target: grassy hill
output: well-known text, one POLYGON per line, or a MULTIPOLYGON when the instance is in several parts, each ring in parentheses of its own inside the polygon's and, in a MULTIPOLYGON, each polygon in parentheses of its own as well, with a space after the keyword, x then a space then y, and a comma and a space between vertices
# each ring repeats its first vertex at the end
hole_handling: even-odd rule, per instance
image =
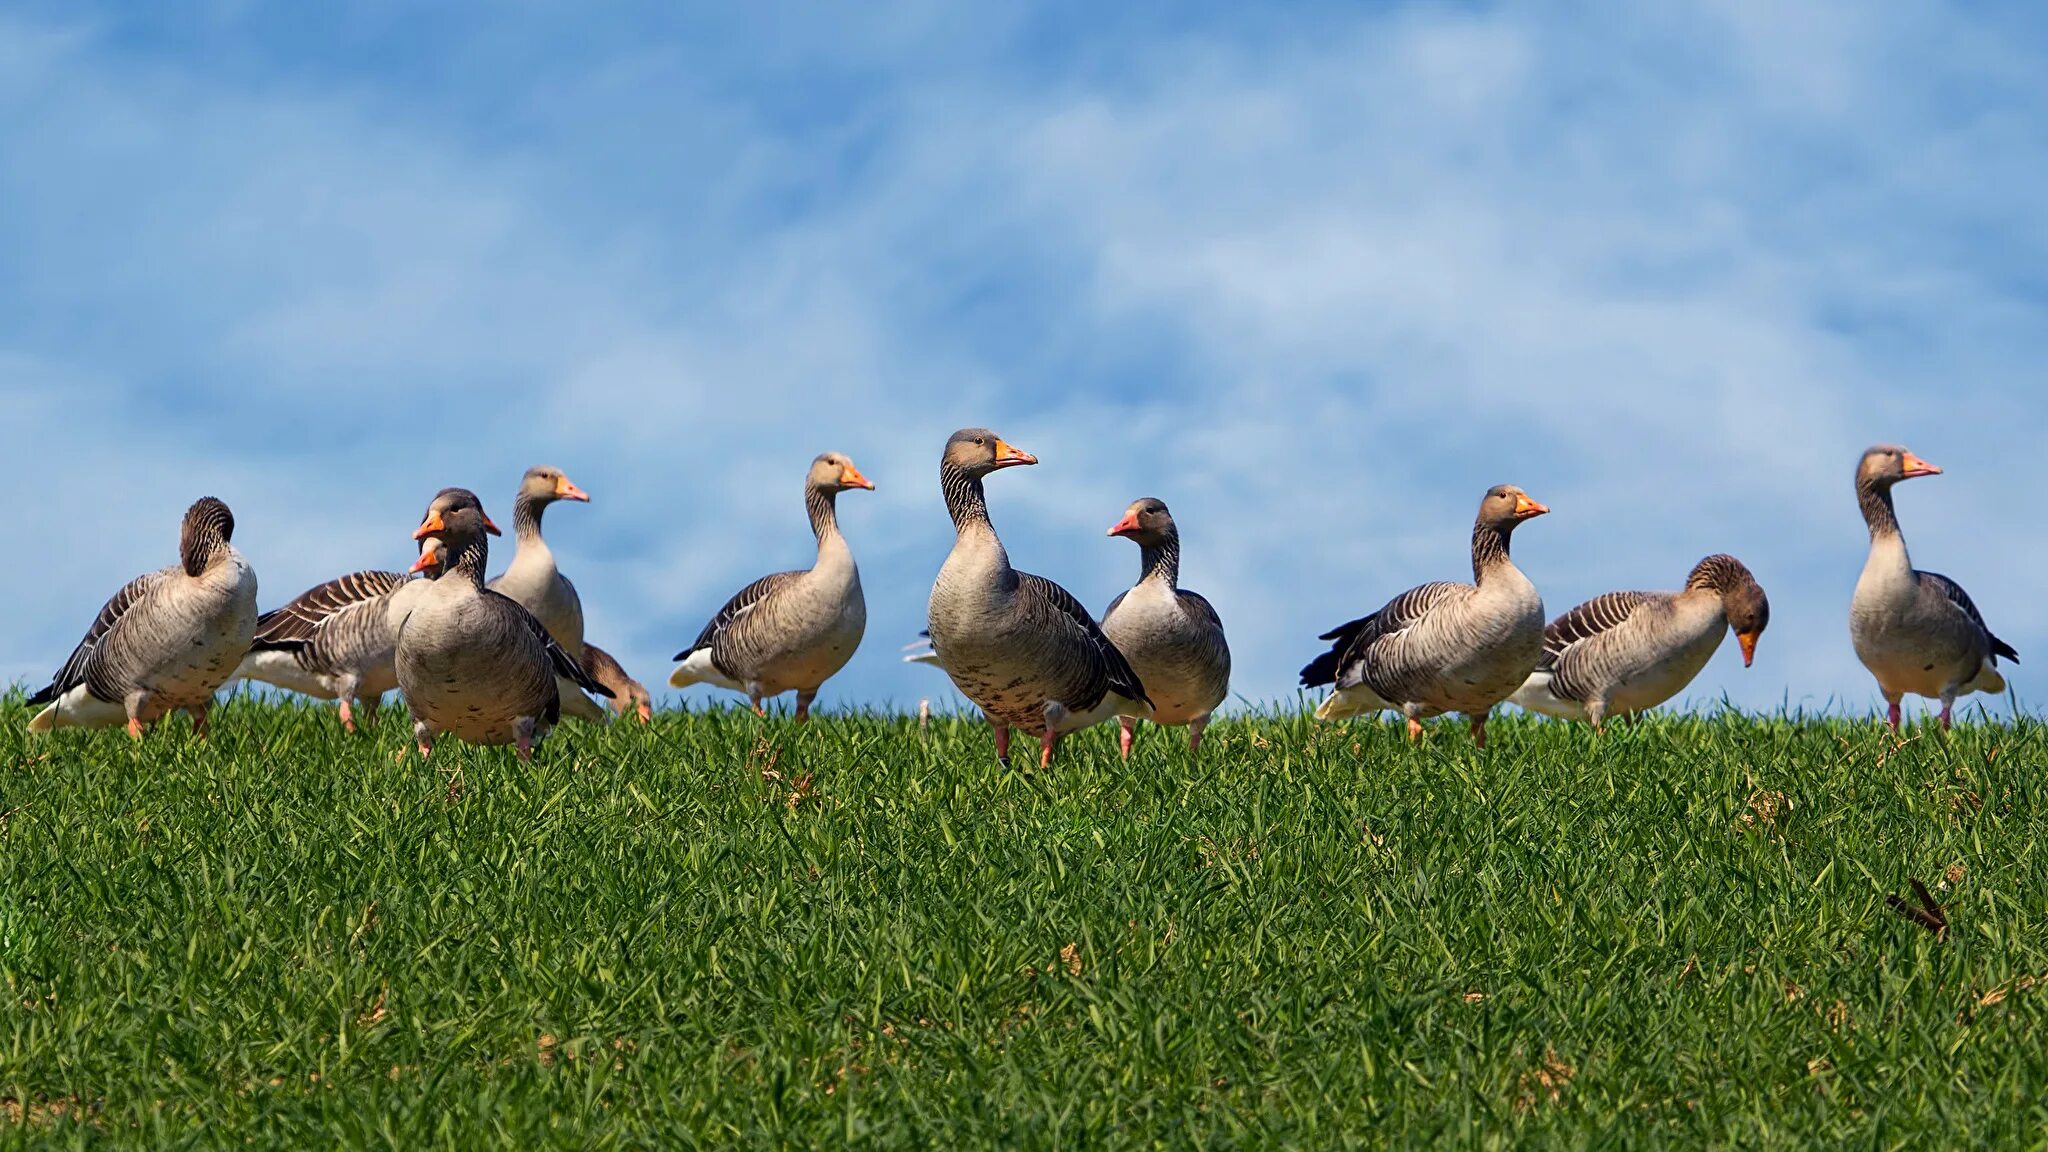
POLYGON ((0 1140, 395 1145, 1324 1146, 1406 1144, 2037 1144, 2048 1127, 2048 740, 2037 722, 1891 735, 1874 723, 1679 716, 1609 732, 1503 717, 1483 754, 1451 723, 1411 748, 1391 724, 1325 729, 1293 714, 1219 722, 1196 763, 1178 737, 1148 729, 1126 766, 1108 728, 1068 741, 1051 773, 1000 770, 985 730, 968 721, 832 716, 804 728, 730 712, 662 716, 650 727, 560 728, 533 764, 447 742, 430 767, 406 756, 402 707, 350 739, 323 708, 238 699, 217 712, 210 744, 175 719, 138 748, 117 731, 28 741, 18 698, 0 710, 0 1140), (1918 877, 1952 922, 1942 939, 1885 906, 1918 877))

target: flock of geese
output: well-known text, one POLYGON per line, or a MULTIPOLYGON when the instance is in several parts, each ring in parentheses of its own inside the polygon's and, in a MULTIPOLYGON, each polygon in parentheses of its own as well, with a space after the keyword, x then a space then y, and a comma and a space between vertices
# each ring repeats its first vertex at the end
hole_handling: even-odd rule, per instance
MULTIPOLYGON (((423 758, 443 732, 478 745, 514 745, 523 759, 564 714, 601 722, 607 710, 650 718, 649 693, 585 635, 580 599, 541 534, 549 505, 590 499, 558 469, 537 466, 525 473, 513 505, 515 556, 502 576, 486 581, 490 536, 502 534, 471 490, 449 487, 436 495, 412 535, 420 550, 410 572, 364 571, 336 577, 259 616, 255 572, 234 545, 229 507, 208 496, 183 517, 178 564, 135 578, 112 597, 49 685, 32 696, 31 732, 124 724, 137 739, 158 718, 183 710, 203 736, 213 695, 232 679, 254 680, 338 703, 345 728, 394 687, 405 699, 423 758)), ((1487 489, 1471 533, 1472 582, 1426 582, 1321 636, 1331 647, 1301 670, 1302 686, 1332 688, 1315 713, 1324 720, 1395 710, 1416 739, 1427 717, 1460 712, 1483 748, 1487 715, 1502 702, 1593 724, 1652 708, 1681 692, 1733 630, 1747 666, 1769 619, 1769 601, 1749 569, 1729 554, 1706 556, 1677 592, 1608 592, 1546 623, 1540 594, 1510 558, 1512 532, 1549 510, 1518 487, 1487 489)), ((1230 653, 1219 614, 1206 598, 1179 586, 1180 537, 1168 507, 1156 498, 1137 499, 1108 531, 1139 545, 1141 577, 1097 619, 1058 583, 1014 568, 989 516, 984 479, 1037 459, 984 429, 961 429, 945 442, 939 482, 957 536, 930 592, 926 654, 987 717, 1004 764, 1013 729, 1037 738, 1044 767, 1062 736, 1117 716, 1127 757, 1137 720, 1187 728, 1190 751, 1229 690, 1230 653)), ((671 685, 708 684, 744 694, 758 715, 766 699, 794 691, 797 722, 862 641, 867 616, 858 570, 835 513, 840 492, 875 487, 844 454, 824 453, 809 466, 804 497, 818 552, 812 568, 763 576, 736 593, 677 657, 671 685)), ((1944 728, 1958 696, 2005 690, 1998 659, 2017 660, 1955 580, 1913 568, 1893 508, 1894 484, 1941 471, 1899 446, 1874 446, 1860 458, 1854 485, 1872 544, 1849 609, 1853 647, 1880 686, 1896 729, 1906 693, 1939 700, 1944 728)))

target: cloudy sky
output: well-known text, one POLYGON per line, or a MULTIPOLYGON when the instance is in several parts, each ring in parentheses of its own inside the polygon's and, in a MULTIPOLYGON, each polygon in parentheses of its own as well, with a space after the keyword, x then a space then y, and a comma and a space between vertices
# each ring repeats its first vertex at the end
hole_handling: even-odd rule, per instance
POLYGON ((724 597, 761 572, 809 563, 800 478, 815 452, 845 450, 881 487, 841 501, 871 603, 867 645, 824 695, 836 704, 944 699, 939 672, 897 662, 952 537, 935 482, 939 445, 955 426, 985 423, 1044 461, 991 482, 992 513, 1016 561, 1101 606, 1135 576, 1135 548, 1101 534, 1136 495, 1167 499, 1184 529, 1184 581, 1219 604, 1247 699, 1285 699, 1319 632, 1422 580, 1464 574, 1470 518, 1485 486, 1514 481, 1555 509, 1517 534, 1516 556, 1555 611, 1614 587, 1675 587, 1703 553, 1737 553, 1772 593, 1774 620, 1751 671, 1728 645, 1694 687, 1694 699, 1866 709, 1877 695, 1848 648, 1845 607, 1866 545, 1849 478, 1862 446, 1897 439, 1949 471, 1900 490, 1916 561, 1964 581, 2004 638, 2048 664, 2040 479, 2048 356, 2048 22, 2026 4, 1321 5, 1123 4, 606 5, 256 5, 12 5, 0 23, 0 433, 12 475, 0 679, 42 682, 121 581, 173 558, 179 512, 201 493, 228 499, 270 605, 346 569, 403 566, 423 503, 443 484, 474 486, 501 517, 527 464, 557 463, 595 498, 551 514, 548 535, 583 593, 592 635, 651 685, 724 597))

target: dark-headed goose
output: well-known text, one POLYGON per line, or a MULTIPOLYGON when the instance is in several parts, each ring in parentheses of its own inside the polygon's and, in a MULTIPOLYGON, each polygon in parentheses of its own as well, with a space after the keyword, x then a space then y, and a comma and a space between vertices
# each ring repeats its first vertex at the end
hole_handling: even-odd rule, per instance
POLYGON ((820 685, 844 666, 862 640, 866 620, 865 603, 855 560, 836 522, 836 495, 843 490, 875 488, 846 455, 830 451, 815 458, 806 475, 805 502, 818 547, 814 566, 808 570, 773 573, 753 582, 731 598, 707 624, 692 645, 675 656, 679 664, 668 681, 677 688, 702 683, 745 693, 757 715, 763 712, 762 700, 794 689, 797 721, 805 721, 820 685))
POLYGON ((429 755, 436 736, 445 731, 476 745, 514 744, 523 760, 559 718, 558 676, 598 695, 611 695, 554 641, 540 621, 515 601, 484 586, 484 573, 489 554, 482 510, 464 506, 445 514, 431 511, 414 535, 427 544, 414 568, 434 573, 399 622, 395 658, 398 682, 414 720, 415 737, 422 757, 429 755))
POLYGON ((935 582, 928 604, 928 628, 935 655, 958 689, 985 712, 994 729, 998 757, 1007 764, 1010 729, 1017 728, 1041 738, 1041 767, 1048 765, 1059 736, 1119 714, 1145 716, 1151 705, 1139 677, 1084 607, 1065 590, 1047 579, 1013 569, 988 516, 982 478, 998 469, 1036 463, 1036 458, 1007 444, 986 429, 972 428, 954 432, 945 446, 940 469, 942 491, 956 530, 956 541, 935 582))
MULTIPOLYGON (((1231 659, 1220 616, 1204 596, 1178 587, 1180 540, 1174 519, 1164 502, 1150 497, 1135 501, 1107 534, 1130 539, 1141 547, 1141 575, 1138 583, 1111 603, 1102 620, 1102 630, 1136 670, 1154 707, 1149 719, 1158 724, 1189 727, 1189 751, 1196 751, 1213 710, 1227 698, 1231 659)), ((1121 754, 1129 756, 1136 718, 1119 716, 1121 754)))
POLYGON ((179 563, 133 579, 109 600, 51 683, 28 699, 31 704, 47 705, 30 722, 29 731, 40 733, 63 727, 106 727, 125 722, 130 735, 139 739, 146 727, 171 711, 186 711, 200 735, 206 732, 208 711, 215 692, 230 678, 255 633, 257 580, 251 567, 231 543, 235 519, 224 502, 208 496, 192 504, 182 520, 179 563))
POLYGON ((1857 496, 1871 539, 1867 562, 1855 587, 1850 610, 1850 629, 1856 654, 1877 680, 1888 705, 1888 723, 1896 730, 1901 722, 1901 699, 1907 692, 1941 701, 1940 719, 1944 730, 1950 726, 1954 699, 1972 692, 2000 693, 2007 687, 1996 663, 2000 656, 2018 663, 2017 651, 1993 634, 1963 587, 1943 575, 1914 569, 1895 514, 1891 488, 1901 480, 1941 473, 1940 469, 1898 446, 1873 446, 1863 454, 1856 473, 1857 496))
MULTIPOLYGON (((257 617, 254 642, 235 673, 238 678, 259 681, 321 699, 338 700, 340 720, 347 731, 355 732, 354 709, 372 712, 384 693, 398 687, 394 658, 398 625, 408 602, 424 584, 404 573, 368 570, 340 576, 306 591, 283 606, 257 617)), ((445 514, 475 499, 467 490, 452 488, 436 495, 427 515, 445 514)), ((484 526, 491 535, 500 531, 486 516, 484 526)))
POLYGON ((1730 630, 1736 633, 1746 668, 1753 660, 1756 643, 1769 621, 1769 601, 1748 568, 1731 555, 1706 556, 1693 569, 1682 592, 1619 591, 1601 595, 1557 617, 1544 631, 1544 651, 1537 668, 1511 699, 1521 707, 1559 717, 1589 720, 1597 730, 1609 714, 1634 715, 1671 699, 1700 673, 1730 630))
POLYGON ((1474 583, 1434 582, 1403 592, 1374 614, 1342 625, 1319 638, 1335 642, 1329 651, 1302 669, 1301 683, 1308 688, 1333 683, 1336 689, 1315 712, 1318 719, 1331 720, 1379 710, 1398 710, 1406 717, 1411 740, 1421 734, 1420 718, 1452 711, 1468 716, 1475 741, 1484 748, 1486 719, 1492 707, 1506 699, 1524 682, 1542 654, 1544 623, 1541 597, 1509 557, 1510 534, 1520 522, 1549 511, 1516 487, 1502 484, 1485 493, 1473 530, 1471 548, 1474 583))

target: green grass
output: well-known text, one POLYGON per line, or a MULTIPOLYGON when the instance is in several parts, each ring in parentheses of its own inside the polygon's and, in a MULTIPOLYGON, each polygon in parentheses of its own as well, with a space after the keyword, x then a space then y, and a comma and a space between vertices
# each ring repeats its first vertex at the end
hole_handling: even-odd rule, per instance
POLYGON ((0 1141, 150 1145, 972 1146, 1727 1145, 2041 1145, 2048 1130, 2048 826, 2040 723, 1914 731, 1902 747, 1874 723, 1671 716, 1609 733, 1501 718, 1483 754, 1452 724, 1410 748, 1391 724, 1326 729, 1291 714, 1217 724, 1198 764, 1155 729, 1123 766, 1107 728, 1068 741, 1053 771, 1027 777, 997 768, 986 731, 967 721, 832 716, 805 729, 727 711, 556 732, 533 765, 448 742, 431 768, 405 758, 402 708, 387 708, 368 738, 345 738, 326 709, 233 700, 200 745, 177 719, 136 748, 119 731, 28 741, 18 697, 0 712, 0 1141), (1934 886, 1953 923, 1942 941, 1884 906, 1916 876, 1934 886))

